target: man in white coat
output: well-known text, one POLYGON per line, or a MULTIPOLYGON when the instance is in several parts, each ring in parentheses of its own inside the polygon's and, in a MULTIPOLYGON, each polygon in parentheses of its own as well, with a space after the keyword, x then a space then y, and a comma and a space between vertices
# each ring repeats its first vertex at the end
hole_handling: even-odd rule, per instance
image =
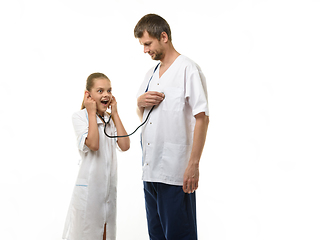
POLYGON ((147 123, 142 129, 143 167, 143 175, 145 199, 149 236, 151 240, 197 240, 196 206, 195 197, 195 191, 198 187, 199 175, 199 163, 205 142, 209 119, 209 113, 206 82, 205 78, 199 66, 187 57, 178 53, 173 46, 171 39, 171 31, 167 22, 160 16, 153 14, 149 14, 140 19, 134 30, 134 34, 144 48, 144 52, 149 54, 153 60, 160 61, 158 65, 149 70, 138 92, 137 106, 140 119, 144 119, 153 105, 155 107, 147 123))

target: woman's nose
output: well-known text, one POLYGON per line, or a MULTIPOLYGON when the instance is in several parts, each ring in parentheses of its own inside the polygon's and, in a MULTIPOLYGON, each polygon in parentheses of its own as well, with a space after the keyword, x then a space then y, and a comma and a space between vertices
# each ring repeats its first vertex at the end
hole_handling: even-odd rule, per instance
POLYGON ((113 95, 109 92, 104 92, 103 97, 107 97, 111 98, 112 96, 113 95))

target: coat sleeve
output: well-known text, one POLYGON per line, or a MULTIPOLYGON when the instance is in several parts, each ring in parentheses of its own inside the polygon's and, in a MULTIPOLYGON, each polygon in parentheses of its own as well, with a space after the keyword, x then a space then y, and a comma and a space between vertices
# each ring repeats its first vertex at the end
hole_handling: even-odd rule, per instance
POLYGON ((77 112, 72 115, 72 121, 75 133, 76 134, 77 144, 78 149, 83 152, 88 152, 90 149, 85 145, 85 141, 87 137, 88 133, 88 120, 85 113, 87 112, 85 111, 79 111, 81 112, 77 112))
POLYGON ((209 116, 208 100, 207 93, 206 80, 201 70, 198 69, 194 70, 193 68, 193 71, 188 72, 186 76, 186 91, 185 96, 192 110, 192 113, 195 117, 198 113, 205 112, 206 115, 209 116))

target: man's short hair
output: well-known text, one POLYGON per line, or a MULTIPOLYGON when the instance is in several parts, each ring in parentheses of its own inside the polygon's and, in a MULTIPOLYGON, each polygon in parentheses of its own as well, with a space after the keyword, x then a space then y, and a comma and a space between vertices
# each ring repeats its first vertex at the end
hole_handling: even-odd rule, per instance
POLYGON ((147 31, 150 36, 156 38, 160 40, 162 32, 166 32, 166 33, 168 37, 169 41, 172 41, 170 27, 166 20, 161 17, 161 16, 154 14, 147 14, 139 20, 139 21, 136 25, 134 30, 134 34, 135 38, 140 38, 142 37, 144 32, 147 31))

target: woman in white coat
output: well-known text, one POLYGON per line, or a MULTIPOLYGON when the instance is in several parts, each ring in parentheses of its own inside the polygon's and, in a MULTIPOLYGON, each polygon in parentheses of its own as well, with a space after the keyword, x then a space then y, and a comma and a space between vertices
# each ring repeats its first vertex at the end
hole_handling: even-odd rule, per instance
POLYGON ((106 137, 104 133, 104 124, 100 117, 109 118, 109 114, 105 111, 111 107, 112 118, 105 128, 108 135, 128 135, 122 123, 117 110, 117 104, 116 100, 112 94, 111 82, 103 73, 93 73, 88 77, 84 99, 81 110, 73 114, 72 119, 74 128, 77 138, 77 144, 82 160, 73 193, 67 217, 63 234, 63 239, 74 240, 112 240, 116 239, 116 208, 117 186, 117 169, 116 144, 123 151, 129 150, 130 142, 129 137, 115 139, 106 137))

